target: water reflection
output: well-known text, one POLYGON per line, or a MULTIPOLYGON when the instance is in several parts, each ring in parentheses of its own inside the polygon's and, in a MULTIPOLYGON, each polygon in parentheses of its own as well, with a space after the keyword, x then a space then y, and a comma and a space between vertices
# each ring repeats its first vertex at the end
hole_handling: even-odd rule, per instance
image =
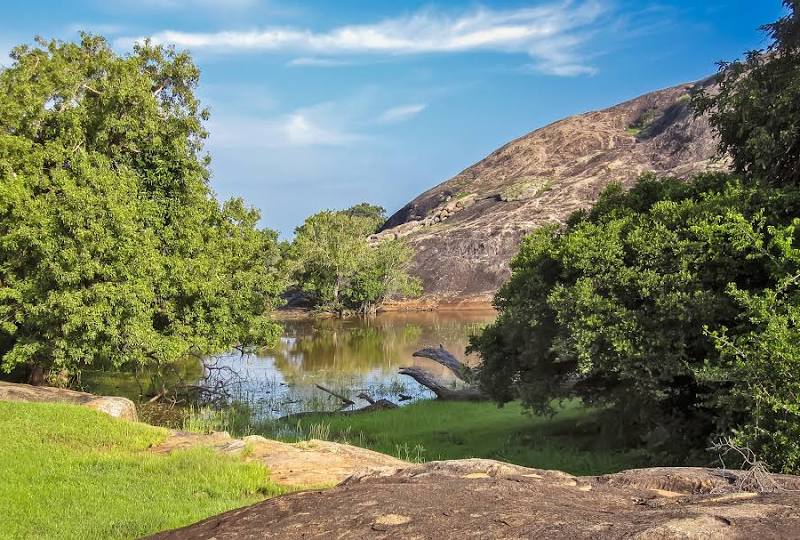
POLYGON ((421 366, 446 380, 450 375, 448 371, 428 359, 413 358, 411 353, 423 347, 442 345, 468 364, 476 360, 465 355, 468 337, 494 318, 494 311, 386 313, 370 319, 353 319, 293 320, 283 322, 284 334, 277 349, 243 357, 236 353, 219 358, 220 365, 228 366, 237 372, 237 397, 249 403, 261 414, 274 416, 311 409, 336 409, 341 403, 316 388, 317 383, 349 397, 360 406, 365 403, 354 397, 361 392, 366 392, 376 399, 387 398, 397 402, 401 394, 417 399, 431 397, 427 391, 409 378, 397 374, 398 368, 404 366, 421 366))

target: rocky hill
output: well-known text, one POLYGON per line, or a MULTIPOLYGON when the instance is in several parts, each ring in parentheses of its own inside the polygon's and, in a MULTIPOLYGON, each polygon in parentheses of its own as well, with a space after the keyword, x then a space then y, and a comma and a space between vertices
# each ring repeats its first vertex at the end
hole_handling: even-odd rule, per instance
POLYGON ((413 272, 423 280, 426 304, 445 304, 449 302, 487 301, 510 274, 508 263, 517 251, 521 238, 533 229, 546 223, 563 222, 573 211, 591 206, 605 186, 616 180, 629 187, 641 173, 650 171, 683 177, 710 168, 723 168, 725 164, 715 160, 716 142, 706 119, 694 117, 689 106, 691 89, 697 85, 712 85, 712 78, 698 83, 686 84, 650 93, 607 109, 570 117, 532 132, 507 144, 454 177, 420 195, 392 216, 374 239, 404 237, 416 251, 413 272))

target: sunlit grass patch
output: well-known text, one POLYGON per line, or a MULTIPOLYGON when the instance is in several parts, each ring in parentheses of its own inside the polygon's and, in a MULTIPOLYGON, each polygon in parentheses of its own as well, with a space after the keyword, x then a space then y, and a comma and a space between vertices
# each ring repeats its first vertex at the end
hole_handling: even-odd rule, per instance
POLYGON ((281 488, 271 482, 263 466, 201 448, 161 455, 148 452, 148 448, 164 440, 168 434, 166 430, 146 425, 120 421, 88 409, 68 405, 0 403, 0 536, 12 538, 136 538, 162 530, 182 526, 225 511, 253 503, 281 492, 281 488))
POLYGON ((600 474, 645 465, 645 455, 609 444, 598 434, 593 412, 575 403, 565 404, 554 417, 537 417, 524 414, 519 403, 511 403, 500 409, 493 403, 422 401, 397 409, 352 415, 326 416, 307 416, 289 425, 263 426, 265 435, 292 440, 307 438, 324 438, 365 447, 411 461, 424 461, 476 457, 496 459, 535 468, 563 470, 575 474, 600 474))

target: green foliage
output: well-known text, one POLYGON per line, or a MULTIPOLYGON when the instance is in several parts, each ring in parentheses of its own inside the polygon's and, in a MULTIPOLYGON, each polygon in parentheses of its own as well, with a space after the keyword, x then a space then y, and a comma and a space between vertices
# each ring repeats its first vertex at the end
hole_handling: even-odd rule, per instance
POLYGON ((374 312, 386 299, 396 295, 412 296, 420 292, 419 281, 407 273, 413 254, 409 247, 397 240, 384 241, 374 246, 369 245, 368 237, 376 228, 377 221, 375 216, 364 216, 349 210, 344 212, 324 211, 309 217, 295 232, 295 238, 289 250, 288 257, 293 267, 294 278, 304 291, 311 296, 320 309, 342 313, 349 311, 364 313, 374 312))
POLYGON ((796 408, 797 383, 782 372, 796 368, 798 351, 790 303, 777 311, 770 299, 793 284, 800 269, 794 227, 778 227, 781 195, 746 185, 727 175, 707 175, 690 182, 644 177, 628 194, 612 185, 589 214, 575 216, 566 230, 540 229, 526 239, 512 264, 513 276, 494 299, 501 316, 470 344, 482 355, 481 384, 502 402, 520 396, 527 407, 543 414, 551 410, 551 399, 578 396, 588 404, 609 406, 620 429, 651 448, 685 456, 705 447, 713 435, 739 430, 749 444, 773 458, 774 464, 795 470, 784 454, 743 433, 756 425, 762 432, 781 415, 783 432, 789 424, 800 429, 796 408), (729 345, 745 348, 742 339, 751 349, 746 355, 759 360, 743 360, 729 345))
POLYGON ((206 449, 179 450, 167 455, 152 453, 147 449, 169 436, 166 430, 142 424, 122 421, 83 407, 55 404, 0 403, 0 514, 2 518, 2 536, 9 538, 139 538, 164 530, 180 527, 234 508, 238 508, 281 493, 283 489, 271 482, 264 467, 206 449))
MULTIPOLYGON (((773 39, 772 43, 766 51, 752 51, 741 61, 721 63, 718 77, 719 89, 712 92, 702 90, 692 99, 699 113, 709 113, 712 125, 719 136, 721 152, 730 156, 737 171, 774 184, 800 184, 800 101, 796 98, 800 92, 800 17, 797 0, 783 0, 790 13, 775 23, 764 26, 763 30, 773 39)), ((797 213, 796 205, 793 209, 797 213)))
POLYGON ((387 220, 386 211, 383 207, 364 202, 352 206, 348 209, 343 211, 346 215, 370 219, 374 222, 373 232, 377 231, 387 220))
POLYGON ((234 344, 273 341, 278 328, 268 320, 268 313, 282 289, 275 232, 257 229, 258 214, 238 199, 219 205, 209 187, 208 157, 203 154, 205 112, 193 94, 200 74, 187 54, 148 44, 136 46, 131 54, 118 57, 102 38, 84 35, 79 43, 41 42, 35 47, 15 47, 12 66, 0 73, 0 368, 7 372, 20 366, 73 374, 88 366, 103 369, 171 362, 186 355, 222 350, 234 344))

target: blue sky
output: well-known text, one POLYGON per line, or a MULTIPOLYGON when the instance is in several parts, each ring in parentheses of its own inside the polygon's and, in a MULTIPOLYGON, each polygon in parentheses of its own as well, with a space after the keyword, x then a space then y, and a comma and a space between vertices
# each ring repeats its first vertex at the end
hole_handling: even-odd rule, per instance
POLYGON ((563 117, 611 105, 655 89, 703 78, 715 71, 715 61, 737 58, 742 52, 766 44, 756 27, 776 19, 782 12, 779 0, 652 0, 547 0, 466 2, 379 1, 187 0, 43 0, 24 2, 5 0, 0 21, 0 51, 39 35, 74 40, 80 28, 105 35, 121 53, 144 35, 191 50, 203 73, 199 93, 211 111, 209 149, 212 159, 214 189, 223 197, 241 196, 262 211, 262 222, 288 237, 306 215, 327 208, 343 208, 361 201, 379 203, 392 212, 424 190, 452 176, 509 140, 563 117))

